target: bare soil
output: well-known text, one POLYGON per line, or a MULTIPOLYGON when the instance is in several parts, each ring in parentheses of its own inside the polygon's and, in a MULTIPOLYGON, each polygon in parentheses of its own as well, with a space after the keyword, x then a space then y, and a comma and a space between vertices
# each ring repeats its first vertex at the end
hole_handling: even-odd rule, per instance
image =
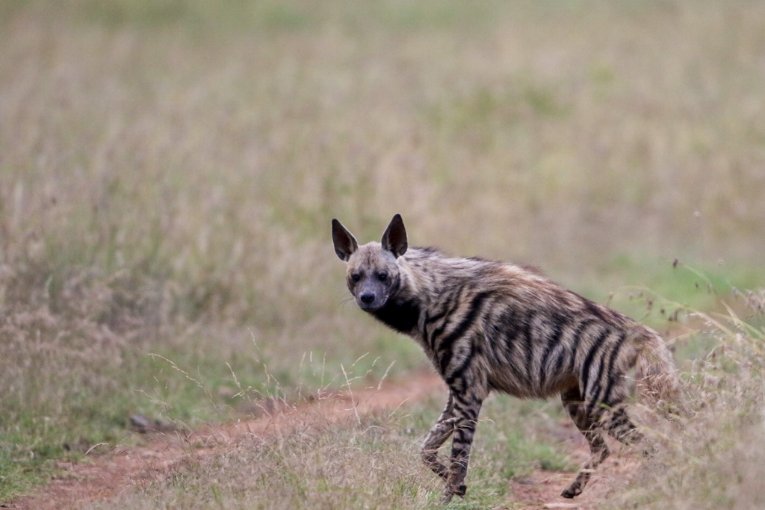
MULTIPOLYGON (((377 387, 345 391, 309 399, 298 405, 269 405, 263 416, 219 425, 209 425, 189 433, 178 432, 149 434, 145 445, 113 448, 109 451, 91 454, 85 461, 74 463, 61 463, 62 473, 32 494, 3 505, 7 508, 22 509, 52 509, 77 508, 88 502, 107 499, 127 489, 161 479, 188 462, 224 452, 239 442, 250 439, 286 435, 305 426, 340 423, 344 420, 353 420, 376 411, 393 410, 445 390, 443 382, 434 372, 420 372, 400 381, 386 381, 377 387)), ((537 470, 526 477, 510 481, 511 508, 537 509, 550 508, 572 508, 587 510, 596 508, 607 492, 635 463, 616 450, 594 475, 584 494, 573 501, 562 498, 559 493, 573 478, 573 474, 537 470)), ((572 424, 561 422, 559 431, 573 461, 583 462, 588 454, 587 445, 572 424)))
MULTIPOLYGON (((573 481, 575 474, 569 473, 536 470, 526 477, 511 480, 510 490, 514 504, 513 508, 521 508, 525 510, 540 509, 565 509, 596 510, 614 487, 624 482, 629 474, 637 465, 637 460, 631 455, 625 456, 625 452, 614 449, 611 456, 596 471, 582 494, 574 499, 567 499, 560 496, 560 492, 573 481)), ((570 456, 579 463, 584 463, 588 455, 588 450, 585 442, 576 440, 571 445, 570 456)))

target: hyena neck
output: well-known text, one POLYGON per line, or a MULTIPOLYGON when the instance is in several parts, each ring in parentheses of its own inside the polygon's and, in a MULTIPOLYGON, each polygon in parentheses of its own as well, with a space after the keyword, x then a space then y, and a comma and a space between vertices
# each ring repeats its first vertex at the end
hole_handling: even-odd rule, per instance
POLYGON ((382 322, 399 332, 412 335, 416 332, 418 326, 421 309, 421 305, 418 299, 399 296, 391 296, 384 306, 370 313, 382 322))

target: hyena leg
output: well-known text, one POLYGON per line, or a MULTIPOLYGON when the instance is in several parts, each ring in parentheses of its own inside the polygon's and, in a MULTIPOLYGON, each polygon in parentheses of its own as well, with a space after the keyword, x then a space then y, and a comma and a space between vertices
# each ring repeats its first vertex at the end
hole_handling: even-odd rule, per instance
MULTIPOLYGON (((454 433, 449 471, 447 477, 447 481, 442 502, 446 503, 450 501, 454 495, 464 496, 466 489, 464 482, 467 473, 470 451, 482 403, 486 395, 482 392, 475 391, 480 389, 480 384, 478 388, 473 388, 474 391, 465 391, 459 394, 453 390, 454 400, 454 433)), ((469 386, 460 384, 461 389, 469 386)))
POLYGON ((605 422, 604 426, 609 435, 621 442, 627 445, 631 445, 641 441, 643 437, 629 417, 624 402, 629 394, 629 390, 626 381, 619 377, 614 384, 612 390, 608 396, 608 401, 604 403, 604 407, 609 409, 609 415, 605 422))
POLYGON ((580 494, 590 478, 592 471, 610 454, 599 428, 599 419, 602 411, 598 409, 588 413, 578 388, 574 387, 561 394, 563 405, 577 427, 590 445, 591 457, 578 474, 574 482, 560 494, 564 497, 572 498, 580 494))
POLYGON ((450 391, 447 403, 438 419, 429 432, 422 445, 421 454, 424 463, 433 471, 442 478, 446 479, 448 475, 448 468, 438 460, 438 450, 453 432, 455 419, 453 415, 453 397, 450 391))
POLYGON ((619 441, 627 445, 632 445, 641 441, 643 437, 629 417, 623 404, 621 404, 612 411, 605 425, 607 432, 613 437, 619 441))

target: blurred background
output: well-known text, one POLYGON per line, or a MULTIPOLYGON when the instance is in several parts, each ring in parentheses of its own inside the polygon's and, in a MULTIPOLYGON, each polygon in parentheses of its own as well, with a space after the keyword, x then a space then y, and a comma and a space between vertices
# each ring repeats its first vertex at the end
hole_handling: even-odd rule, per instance
POLYGON ((633 304, 643 290, 703 307, 715 301, 714 293, 762 286, 765 214, 765 3, 753 1, 557 1, 480 2, 387 0, 372 2, 145 0, 2 1, 0 7, 0 457, 1 496, 21 491, 47 470, 49 459, 73 455, 100 441, 123 441, 127 416, 136 411, 186 424, 222 419, 249 399, 343 385, 341 367, 353 377, 393 375, 425 364, 415 345, 371 322, 346 297, 343 264, 333 255, 329 219, 337 217, 363 241, 377 240, 394 212, 403 214, 412 245, 436 245, 450 253, 503 259, 539 266, 556 281, 652 322, 652 312, 633 304))

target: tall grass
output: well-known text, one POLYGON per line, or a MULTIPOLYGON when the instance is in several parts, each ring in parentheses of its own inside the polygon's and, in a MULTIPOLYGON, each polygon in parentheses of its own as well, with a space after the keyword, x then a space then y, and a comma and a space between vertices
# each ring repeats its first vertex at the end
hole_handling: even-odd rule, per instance
POLYGON ((763 249, 765 104, 762 98, 763 4, 752 2, 513 3, 405 2, 395 0, 373 3, 112 1, 33 2, 5 1, 0 8, 0 471, 0 498, 20 489, 45 461, 102 441, 125 441, 125 418, 134 410, 186 422, 223 418, 231 409, 232 370, 252 393, 284 392, 342 382, 340 368, 354 367, 351 377, 383 373, 395 359, 393 374, 424 362, 412 344, 374 326, 347 304, 340 265, 328 244, 328 218, 339 216, 364 239, 377 238, 393 211, 405 214, 413 244, 435 244, 455 253, 521 260, 541 265, 562 282, 605 294, 628 281, 639 284, 657 259, 668 269, 674 256, 725 275, 739 272, 734 285, 748 287, 757 282, 740 267, 758 266, 763 249), (162 358, 204 383, 204 391, 162 358))
POLYGON ((717 508, 760 509, 765 503, 761 487, 765 449, 765 337, 762 293, 751 293, 741 298, 747 305, 719 314, 694 313, 699 324, 688 341, 701 343, 709 347, 704 356, 687 360, 682 400, 686 415, 670 426, 659 427, 653 436, 659 446, 653 456, 640 467, 625 486, 615 492, 604 508, 637 508, 712 509, 717 508))

